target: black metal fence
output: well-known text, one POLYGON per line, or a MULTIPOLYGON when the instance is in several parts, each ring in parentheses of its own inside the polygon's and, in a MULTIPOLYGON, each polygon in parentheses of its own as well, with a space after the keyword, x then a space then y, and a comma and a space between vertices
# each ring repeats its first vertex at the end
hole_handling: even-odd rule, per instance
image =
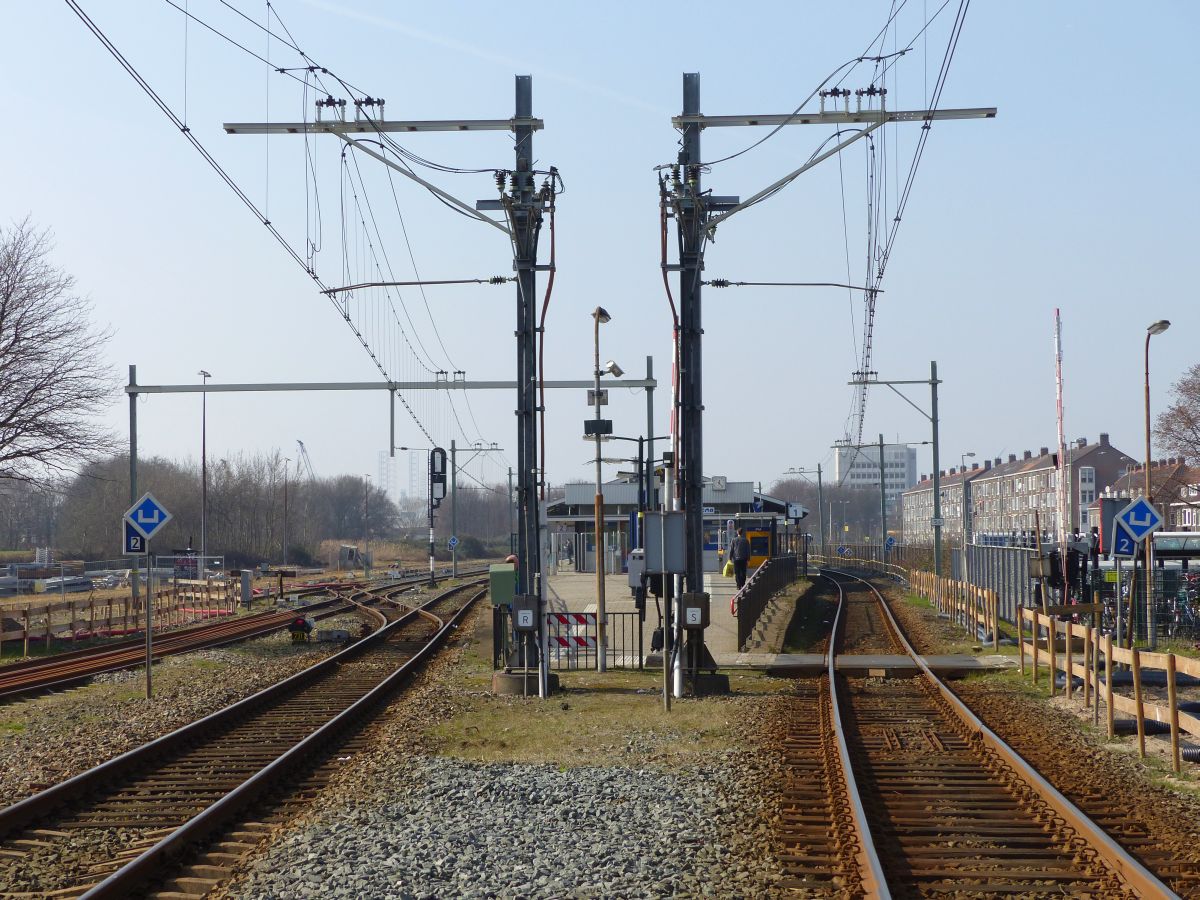
POLYGON ((735 597, 738 626, 738 648, 743 647, 753 631, 770 598, 776 593, 798 578, 802 570, 800 558, 793 556, 781 556, 768 559, 756 569, 735 597))

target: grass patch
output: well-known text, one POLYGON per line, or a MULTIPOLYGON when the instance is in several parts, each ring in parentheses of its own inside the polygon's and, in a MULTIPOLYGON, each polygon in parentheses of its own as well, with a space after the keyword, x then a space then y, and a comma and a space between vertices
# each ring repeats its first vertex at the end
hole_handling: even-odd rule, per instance
MULTIPOLYGON (((608 673, 599 684, 588 684, 595 676, 582 677, 573 673, 563 673, 564 689, 549 700, 476 696, 455 716, 429 731, 436 752, 477 762, 547 764, 567 768, 584 765, 641 764, 648 762, 676 766, 695 764, 725 750, 746 748, 736 700, 728 697, 674 700, 669 715, 663 711, 659 673, 608 673)), ((734 676, 740 683, 745 676, 734 676)))
POLYGON ((0 737, 4 737, 21 733, 26 730, 26 723, 16 720, 0 720, 0 737))
POLYGON ((484 763, 528 763, 554 765, 564 769, 586 765, 696 765, 723 751, 749 749, 749 737, 744 716, 760 697, 793 690, 790 680, 767 677, 763 672, 730 672, 731 695, 673 701, 670 714, 662 709, 662 670, 612 670, 602 675, 592 670, 558 672, 563 690, 548 699, 491 696, 490 642, 479 634, 463 652, 456 678, 469 692, 458 696, 455 714, 424 732, 433 753, 484 763))
POLYGON ((921 609, 933 610, 934 608, 932 601, 913 593, 909 593, 905 595, 904 600, 911 605, 921 609))

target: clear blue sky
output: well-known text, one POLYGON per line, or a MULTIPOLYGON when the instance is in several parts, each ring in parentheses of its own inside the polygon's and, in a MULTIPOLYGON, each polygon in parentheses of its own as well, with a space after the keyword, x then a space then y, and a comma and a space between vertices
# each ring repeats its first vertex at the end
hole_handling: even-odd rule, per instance
MULTIPOLYGON (((936 358, 942 371, 943 465, 969 450, 991 457, 1054 443, 1055 425, 1052 314, 1064 311, 1067 439, 1108 431, 1119 448, 1138 456, 1141 439, 1141 348, 1146 323, 1168 317, 1174 327, 1153 342, 1154 405, 1162 407, 1169 383, 1194 361, 1199 312, 1192 275, 1199 188, 1194 162, 1198 126, 1188 110, 1200 8, 1188 3, 976 2, 971 5, 941 106, 999 106, 996 120, 939 123, 933 129, 887 272, 875 328, 875 368, 883 378, 920 378, 936 358)), ((635 374, 650 353, 665 384, 669 371, 670 321, 658 267, 657 190, 653 167, 675 157, 682 71, 702 73, 702 109, 709 114, 790 112, 832 69, 860 53, 888 17, 889 2, 697 4, 684 8, 642 4, 489 3, 407 4, 281 0, 274 5, 301 47, 318 62, 387 103, 388 118, 509 117, 515 74, 533 74, 538 166, 557 165, 568 188, 558 203, 558 274, 547 330, 547 377, 587 378, 591 368, 591 308, 601 303, 612 313, 601 351, 635 374)), ((62 3, 10 4, 0 42, 8 127, 0 151, 5 184, 0 219, 31 218, 57 235, 55 256, 116 332, 109 352, 115 370, 136 362, 143 383, 190 381, 203 366, 219 381, 372 380, 375 368, 333 308, 62 3)), ((788 467, 826 461, 845 424, 861 326, 860 296, 836 290, 742 289, 705 291, 706 471, 769 484, 788 467)), ((85 2, 83 6, 178 113, 187 105, 187 123, 291 241, 304 247, 306 198, 303 138, 226 137, 221 122, 300 117, 301 87, 192 25, 185 52, 183 17, 166 3, 85 2)), ((847 277, 838 161, 829 160, 777 196, 721 227, 707 257, 707 276, 740 280, 841 281, 847 277)), ((315 394, 210 397, 208 442, 213 455, 307 443, 318 473, 371 473, 388 441, 384 396, 315 394)), ((359 162, 396 276, 413 274, 396 211, 402 211, 417 268, 426 279, 509 274, 510 252, 501 233, 460 218, 399 177, 395 202, 381 166, 359 162)), ((513 377, 513 288, 430 288, 435 335, 420 294, 404 293, 416 355, 483 380, 513 377)), ((795 126, 706 177, 714 193, 749 195, 804 161, 828 132, 795 126)), ((143 454, 199 455, 199 397, 151 397, 139 409, 143 454)), ((548 472, 552 481, 589 477, 585 397, 560 392, 549 398, 548 472)), ((312 138, 322 225, 317 268, 330 284, 343 283, 337 141, 312 138)), ((499 133, 405 136, 407 149, 442 163, 474 169, 511 166, 511 139, 499 133)), ((941 60, 955 1, 930 30, 928 60, 921 40, 897 67, 889 105, 918 108, 941 60)), ((865 150, 857 144, 842 159, 852 280, 862 280, 865 245, 865 150)), ((514 446, 512 397, 492 393, 457 409, 467 435, 514 446)), ((879 390, 869 401, 865 437, 926 439, 926 422, 896 397, 879 390)), ((189 0, 190 11, 265 54, 267 38, 214 0, 189 0)), ((439 442, 463 437, 444 402, 416 396, 413 407, 439 442)), ((495 196, 491 176, 422 172, 466 201, 495 196)), ((620 390, 609 409, 620 434, 644 429, 644 397, 620 390)), ((893 191, 911 156, 918 126, 897 126, 887 137, 893 191)), ((759 129, 709 129, 703 155, 723 156, 762 136, 759 129)), ((940 2, 909 0, 896 20, 902 46, 940 2)), ((393 332, 386 352, 398 379, 424 374, 393 332)), ((397 444, 428 443, 400 409, 397 444)), ((301 64, 275 41, 268 52, 276 66, 301 64)), ((128 407, 115 396, 110 419, 123 435, 128 407)), ((264 2, 236 6, 262 22, 264 2)), ((498 481, 502 462, 473 472, 498 481)), ((377 317, 367 327, 381 344, 386 330, 377 317)), ((866 85, 866 67, 844 86, 866 85)), ((658 430, 667 428, 664 388, 658 430)))

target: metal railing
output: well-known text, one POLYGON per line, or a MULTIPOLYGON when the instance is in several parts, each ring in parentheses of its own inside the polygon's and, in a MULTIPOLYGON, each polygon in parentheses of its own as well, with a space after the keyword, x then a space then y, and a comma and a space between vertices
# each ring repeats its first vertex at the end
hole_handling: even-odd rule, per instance
MULTIPOLYGON (((593 612, 548 612, 546 616, 548 661, 551 670, 587 670, 596 668, 598 636, 597 629, 597 614, 593 612)), ((607 634, 606 663, 609 668, 643 668, 645 659, 642 618, 640 612, 606 612, 607 634)), ((493 664, 496 669, 509 665, 514 649, 520 644, 514 639, 509 608, 504 605, 494 608, 493 664)), ((517 659, 515 664, 522 667, 526 661, 517 659)), ((529 665, 535 665, 535 660, 528 660, 529 665)))
POLYGON ((753 572, 743 587, 734 597, 738 626, 738 648, 743 647, 753 632, 758 621, 772 596, 798 578, 801 570, 800 559, 795 556, 781 556, 768 559, 753 572))

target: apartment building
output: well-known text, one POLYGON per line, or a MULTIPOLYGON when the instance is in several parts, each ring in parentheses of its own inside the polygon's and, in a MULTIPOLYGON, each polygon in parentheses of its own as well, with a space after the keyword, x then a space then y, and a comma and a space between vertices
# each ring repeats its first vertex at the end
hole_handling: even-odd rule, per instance
MULTIPOLYGON (((1057 488, 1058 483, 1057 454, 1042 446, 1036 455, 1031 451, 988 460, 964 471, 951 470, 942 474, 943 538, 958 543, 964 533, 963 512, 967 515, 965 534, 999 536, 1034 532, 1039 524, 1043 533, 1056 533, 1059 526, 1057 488)), ((1068 471, 1071 482, 1068 494, 1068 525, 1086 530, 1089 523, 1088 506, 1127 472, 1137 461, 1111 445, 1108 433, 1102 433, 1094 444, 1082 437, 1068 446, 1068 471)), ((924 478, 903 495, 905 540, 911 544, 932 543, 932 478, 924 478)))
MULTIPOLYGON (((879 444, 858 446, 835 446, 834 471, 834 483, 843 487, 878 490, 880 481, 879 444)), ((917 482, 916 449, 904 444, 883 444, 883 460, 884 492, 889 516, 894 513, 901 494, 917 482)))

